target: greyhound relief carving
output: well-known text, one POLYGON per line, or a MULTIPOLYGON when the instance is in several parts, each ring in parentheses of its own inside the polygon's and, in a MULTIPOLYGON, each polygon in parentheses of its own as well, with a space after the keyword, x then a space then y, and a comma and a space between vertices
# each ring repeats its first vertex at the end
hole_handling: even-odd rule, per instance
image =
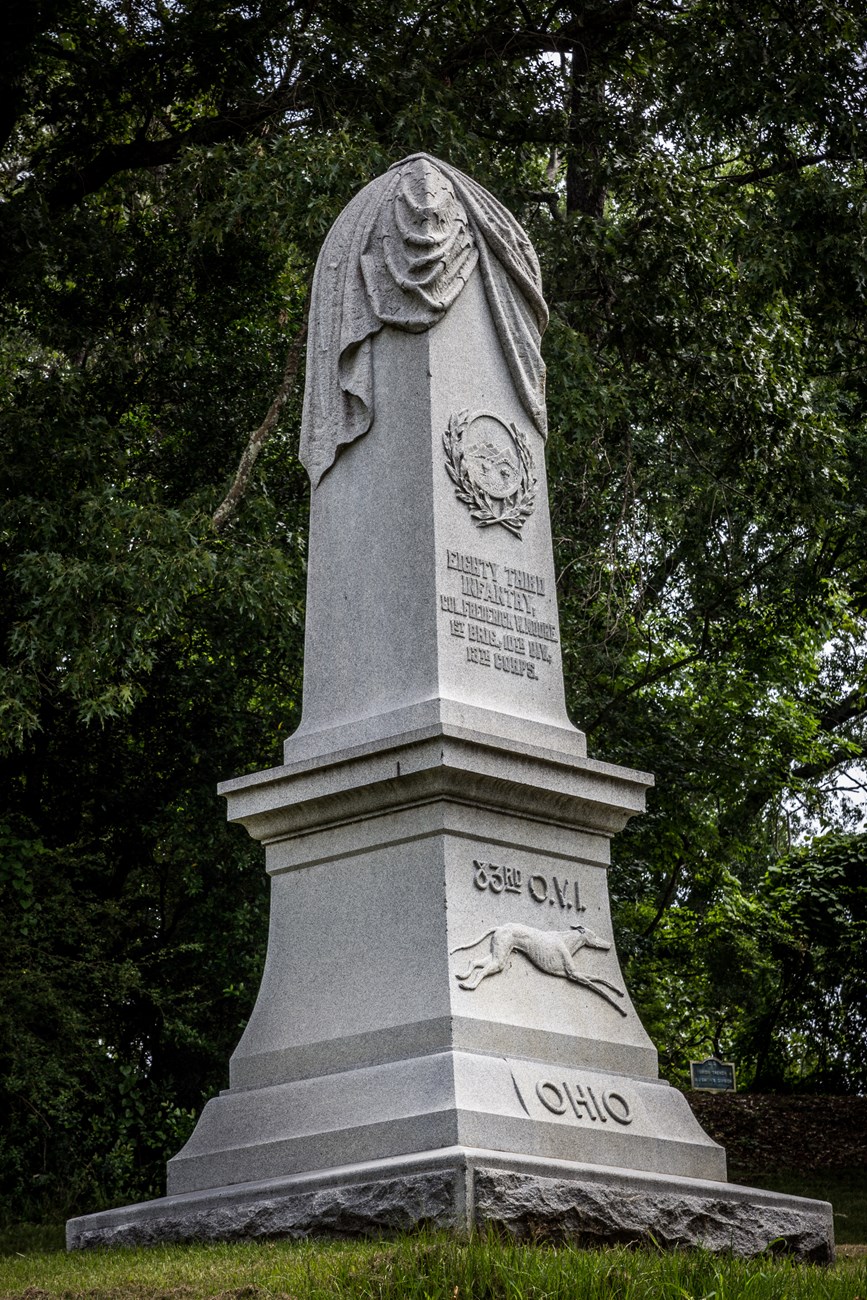
POLYGON ((451 954, 473 948, 490 937, 490 948, 487 956, 473 962, 464 974, 456 974, 460 987, 467 990, 474 990, 484 978, 503 972, 515 952, 523 954, 538 969, 547 974, 566 978, 599 995, 625 1017, 628 1011, 610 995, 623 999, 625 992, 602 978, 584 975, 576 968, 575 955, 584 947, 609 951, 611 943, 599 937, 590 928, 583 925, 573 925, 570 931, 547 931, 520 924, 505 924, 489 930, 475 940, 452 949, 451 954))

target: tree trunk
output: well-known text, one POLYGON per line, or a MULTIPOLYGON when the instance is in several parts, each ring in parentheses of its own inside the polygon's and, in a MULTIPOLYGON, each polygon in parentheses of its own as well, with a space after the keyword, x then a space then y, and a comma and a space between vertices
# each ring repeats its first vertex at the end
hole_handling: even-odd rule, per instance
POLYGON ((569 213, 577 212, 599 219, 603 214, 606 192, 600 177, 601 149, 599 131, 599 119, 604 100, 604 85, 594 82, 593 47, 586 39, 574 44, 570 59, 569 114, 567 137, 566 206, 569 213))

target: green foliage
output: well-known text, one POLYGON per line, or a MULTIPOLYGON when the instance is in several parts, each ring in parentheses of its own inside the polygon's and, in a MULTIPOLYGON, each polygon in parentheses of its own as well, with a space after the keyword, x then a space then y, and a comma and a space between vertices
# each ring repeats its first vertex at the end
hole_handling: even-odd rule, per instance
POLYGON ((16 1214, 59 1214, 152 1193, 204 1096, 217 1087, 256 990, 264 943, 266 899, 256 847, 221 826, 215 781, 272 762, 299 719, 307 484, 294 455, 302 386, 296 382, 227 526, 213 524, 247 443, 278 391, 322 236, 351 195, 398 156, 425 147, 477 176, 522 217, 539 251, 553 320, 548 336, 549 469, 569 707, 598 754, 657 774, 649 812, 616 841, 612 883, 618 940, 638 1007, 675 1079, 709 1049, 736 1055, 744 1082, 844 1090, 864 1089, 864 865, 859 805, 840 792, 864 753, 867 706, 867 484, 864 185, 867 20, 859 6, 822 0, 741 8, 716 0, 683 5, 586 3, 576 8, 489 1, 429 9, 388 0, 309 6, 289 0, 103 4, 100 0, 12 0, 0 71, 0 486, 0 882, 9 931, 0 966, 3 1206, 16 1214))
POLYGON ((266 891, 256 850, 223 827, 213 788, 225 775, 273 762, 280 739, 297 724, 300 691, 305 529, 300 468, 285 461, 279 438, 264 459, 272 466, 251 491, 242 523, 217 536, 210 521, 245 433, 255 427, 282 363, 285 332, 299 316, 305 286, 290 251, 236 223, 219 240, 206 232, 208 202, 225 203, 222 166, 204 154, 182 172, 117 186, 58 227, 52 254, 64 263, 64 275, 36 279, 7 306, 7 343, 1 356, 0 470, 9 503, 0 526, 5 645, 0 672, 4 808, 0 874, 11 931, 3 953, 0 1037, 4 1131, 0 1156, 6 1205, 25 1215, 156 1194, 162 1186, 166 1153, 181 1146, 205 1097, 218 1087, 257 988, 266 928, 266 891))
POLYGON ((761 889, 767 913, 765 931, 772 962, 767 963, 767 978, 747 1020, 753 1040, 762 1044, 757 1069, 762 1081, 783 1082, 796 1071, 799 1086, 826 1092, 864 1091, 867 1086, 867 993, 863 976, 867 961, 867 841, 864 836, 822 836, 771 866, 761 889))

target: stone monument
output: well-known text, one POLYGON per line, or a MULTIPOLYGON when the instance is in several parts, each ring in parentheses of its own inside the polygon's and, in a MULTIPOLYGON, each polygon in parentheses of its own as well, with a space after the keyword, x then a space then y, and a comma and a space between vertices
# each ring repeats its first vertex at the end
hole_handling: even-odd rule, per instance
POLYGON ((223 783, 229 816, 263 844, 272 884, 269 948, 258 1000, 230 1065, 230 1087, 208 1102, 187 1145, 169 1162, 166 1198, 69 1221, 68 1246, 397 1229, 428 1222, 463 1230, 493 1222, 515 1231, 761 1251, 774 1239, 807 1258, 829 1258, 833 1250, 830 1206, 727 1184, 724 1152, 704 1134, 681 1093, 658 1078, 657 1055, 624 988, 612 933, 606 876, 610 839, 643 805, 651 776, 588 758, 584 737, 566 715, 545 465, 546 413, 540 339, 548 319, 534 250, 514 218, 471 178, 425 154, 416 154, 368 185, 341 214, 321 250, 313 288, 301 454, 312 480, 303 716, 279 767, 223 783))

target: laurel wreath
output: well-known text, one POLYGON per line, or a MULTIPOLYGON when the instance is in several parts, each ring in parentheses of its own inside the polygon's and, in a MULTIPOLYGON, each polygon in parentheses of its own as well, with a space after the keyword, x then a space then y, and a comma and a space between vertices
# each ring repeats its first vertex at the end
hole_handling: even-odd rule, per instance
POLYGON ((463 451, 463 436, 470 421, 468 410, 451 415, 447 429, 443 434, 446 470, 454 485, 456 498, 469 506, 471 516, 480 528, 500 524, 521 540, 521 529, 534 509, 537 487, 533 457, 526 439, 513 422, 509 427, 518 449, 521 467, 520 483, 512 495, 497 501, 474 484, 467 469, 463 451))

